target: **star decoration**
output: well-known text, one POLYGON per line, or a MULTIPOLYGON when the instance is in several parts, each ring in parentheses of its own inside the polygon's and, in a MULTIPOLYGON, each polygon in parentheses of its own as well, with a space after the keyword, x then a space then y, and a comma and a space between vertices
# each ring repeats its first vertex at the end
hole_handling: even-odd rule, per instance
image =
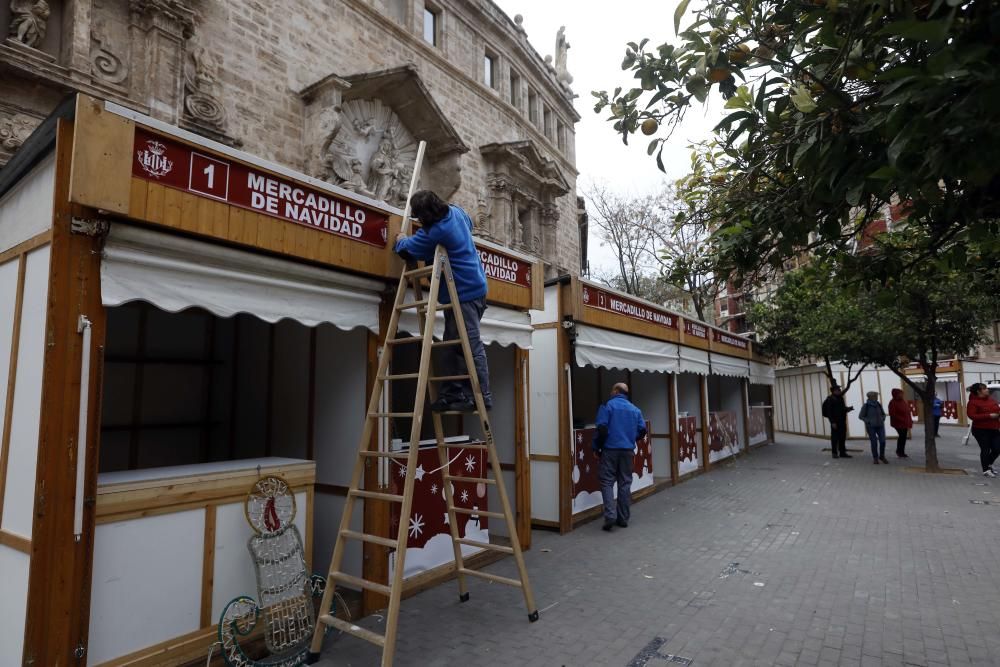
POLYGON ((422 481, 423 475, 424 477, 425 472, 421 463, 415 471, 415 478, 422 481))
POLYGON ((410 518, 409 534, 411 537, 417 538, 423 531, 424 525, 423 518, 419 513, 410 518))

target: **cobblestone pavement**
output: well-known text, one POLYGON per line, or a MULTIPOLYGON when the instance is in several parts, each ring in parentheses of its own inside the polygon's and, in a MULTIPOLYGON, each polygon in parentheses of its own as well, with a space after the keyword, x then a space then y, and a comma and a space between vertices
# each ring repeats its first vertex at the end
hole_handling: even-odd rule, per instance
MULTIPOLYGON (((922 432, 919 427, 906 464, 890 453, 891 465, 872 465, 866 443, 850 441, 854 459, 833 461, 820 440, 780 435, 778 442, 634 505, 631 527, 604 534, 595 521, 565 536, 537 530, 526 558, 541 613, 541 621, 529 625, 519 590, 474 579, 470 581, 471 601, 461 605, 452 581, 403 602, 395 665, 482 665, 659 667, 669 665, 1000 665, 1000 480, 987 480, 978 474, 978 446, 961 447, 962 430, 943 426, 939 448, 942 465, 968 469, 970 475, 930 475, 905 470, 905 465, 922 465, 922 432)), ((350 636, 329 638, 322 665, 378 665, 378 650, 350 636)), ((516 576, 511 559, 486 568, 500 575, 516 576)), ((382 631, 377 618, 370 617, 361 624, 382 631)))

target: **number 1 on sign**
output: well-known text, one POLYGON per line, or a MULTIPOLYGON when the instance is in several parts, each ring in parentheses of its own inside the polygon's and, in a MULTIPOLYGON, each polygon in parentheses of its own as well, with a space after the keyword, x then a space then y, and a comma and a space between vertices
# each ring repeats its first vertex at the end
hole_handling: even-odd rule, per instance
POLYGON ((192 160, 190 170, 190 182, 189 187, 192 191, 208 195, 219 199, 226 200, 228 193, 229 165, 225 162, 196 153, 192 153, 192 160))
POLYGON ((214 187, 214 180, 215 164, 210 164, 202 171, 207 177, 207 185, 209 190, 212 190, 214 187))

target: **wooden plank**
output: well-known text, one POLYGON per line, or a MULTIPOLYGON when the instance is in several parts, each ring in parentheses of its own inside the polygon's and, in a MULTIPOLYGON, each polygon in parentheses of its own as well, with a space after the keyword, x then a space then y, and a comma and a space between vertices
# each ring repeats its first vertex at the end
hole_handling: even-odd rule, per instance
POLYGON ((203 549, 203 565, 201 595, 200 627, 204 628, 212 625, 212 605, 214 582, 214 571, 215 565, 214 561, 216 542, 216 505, 207 505, 205 509, 205 519, 203 549))
POLYGON ((131 189, 130 183, 134 132, 134 122, 124 117, 105 111, 103 102, 83 95, 77 95, 74 125, 73 150, 69 180, 69 201, 94 208, 124 214, 128 213, 131 189))
POLYGON ((516 521, 518 536, 522 549, 529 549, 531 541, 531 502, 530 465, 527 461, 527 455, 530 451, 530 437, 528 425, 530 424, 530 409, 527 398, 530 394, 529 351, 515 347, 515 373, 519 374, 515 382, 514 400, 515 406, 515 461, 513 468, 515 475, 515 501, 516 521))
MULTIPOLYGON (((569 419, 570 407, 570 389, 565 370, 566 364, 572 364, 568 333, 561 329, 557 335, 558 410, 559 430, 558 451, 559 455, 559 513, 560 531, 564 533, 572 529, 573 514, 572 509, 572 456, 569 444, 573 426, 569 419)), ((558 293, 559 302, 557 308, 566 305, 562 302, 568 293, 565 289, 558 293)), ((579 287, 579 282, 574 279, 573 283, 579 287)))
POLYGON ((146 218, 146 206, 148 191, 148 185, 147 181, 132 176, 130 186, 129 209, 128 216, 132 218, 141 220, 146 218))
POLYGON ((205 199, 188 193, 180 193, 180 206, 181 210, 179 223, 179 227, 185 231, 196 232, 203 226, 199 221, 198 217, 201 209, 199 203, 205 199))
POLYGON ((183 193, 173 188, 164 188, 164 205, 163 224, 176 228, 182 228, 181 215, 182 217, 181 206, 181 201, 183 197, 183 193))
MULTIPOLYGON (((216 624, 162 642, 121 657, 102 663, 96 667, 161 667, 165 665, 180 665, 195 662, 202 665, 210 647, 218 641, 218 628, 216 624)), ((254 630, 245 637, 240 638, 245 646, 262 638, 265 624, 259 621, 254 630)), ((214 655, 219 656, 217 647, 214 655)))
POLYGON ((5 264, 6 262, 19 257, 24 254, 49 243, 52 237, 52 231, 49 229, 0 253, 0 264, 5 264))
POLYGON ((541 454, 531 453, 528 458, 533 461, 560 462, 561 460, 560 455, 541 454))
POLYGON ((18 268, 12 328, 12 335, 9 356, 9 363, 3 424, 0 433, 0 518, 3 513, 11 432, 13 417, 13 410, 22 315, 27 258, 26 254, 22 254, 18 260, 18 268))
POLYGON ((22 536, 6 531, 0 529, 0 545, 9 547, 27 554, 31 554, 31 540, 22 536))
POLYGON ((167 190, 164 186, 154 183, 147 184, 147 195, 145 215, 145 220, 151 222, 163 224, 166 217, 165 200, 167 190))

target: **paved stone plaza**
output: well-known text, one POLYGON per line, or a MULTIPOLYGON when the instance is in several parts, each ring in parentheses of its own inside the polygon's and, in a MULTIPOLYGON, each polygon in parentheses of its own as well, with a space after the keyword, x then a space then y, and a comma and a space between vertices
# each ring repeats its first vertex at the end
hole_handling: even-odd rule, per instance
MULTIPOLYGON (((402 603, 396 665, 489 665, 658 667, 664 665, 1000 665, 1000 482, 978 475, 978 446, 961 447, 962 430, 944 427, 939 447, 942 464, 974 473, 967 475, 930 475, 907 471, 889 441, 890 465, 873 465, 866 451, 853 452, 853 460, 833 460, 820 440, 779 435, 779 442, 636 504, 631 527, 604 534, 595 521, 566 536, 537 530, 526 558, 542 617, 529 625, 519 590, 472 579, 470 602, 458 604, 456 583, 445 584, 402 603)), ((378 650, 352 637, 330 638, 323 665, 378 665, 378 650)), ((922 431, 918 426, 908 465, 922 465, 922 431)), ((499 575, 517 576, 509 558, 487 569, 499 575)), ((867 443, 850 441, 849 448, 867 450, 867 443)), ((373 616, 362 625, 381 626, 373 616)))

